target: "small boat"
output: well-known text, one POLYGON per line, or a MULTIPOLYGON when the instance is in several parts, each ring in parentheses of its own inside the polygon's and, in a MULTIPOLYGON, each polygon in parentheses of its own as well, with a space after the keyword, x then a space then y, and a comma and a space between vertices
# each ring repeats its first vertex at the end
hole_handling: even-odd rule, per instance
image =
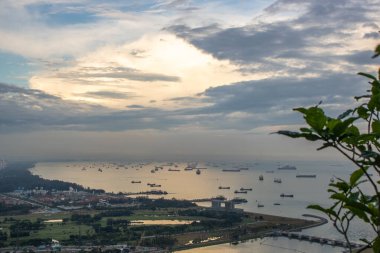
POLYGON ((334 183, 335 181, 334 177, 330 178, 330 183, 334 183))
POLYGON ((272 205, 280 205, 280 203, 276 202, 272 205))
POLYGON ((316 178, 316 175, 314 174, 299 174, 295 176, 298 178, 316 178))
POLYGON ((226 172, 240 172, 240 169, 224 169, 221 171, 226 172))
POLYGON ((292 194, 285 194, 283 193, 279 196, 282 197, 288 197, 292 198, 295 196, 292 194))
POLYGON ((228 186, 219 186, 218 189, 230 189, 230 187, 228 186))
POLYGON ((264 207, 264 205, 259 203, 258 203, 257 207, 259 208, 264 207))
POLYGON ((200 169, 197 169, 196 174, 198 175, 202 174, 201 173, 200 169))
POLYGON ((263 181, 264 179, 263 175, 260 175, 259 178, 260 181, 263 181))
POLYGON ((237 194, 247 194, 247 191, 243 191, 235 190, 234 193, 237 194))
POLYGON ((285 165, 286 166, 278 167, 278 170, 296 170, 297 168, 295 166, 285 165))
POLYGON ((241 191, 252 191, 252 188, 245 188, 241 187, 240 190, 241 191))
POLYGON ((268 170, 270 171, 266 171, 266 173, 274 173, 274 171, 272 170, 268 170))
POLYGON ((136 184, 140 184, 142 182, 140 181, 131 181, 131 183, 136 184))
POLYGON ((161 185, 157 184, 151 184, 150 187, 161 187, 161 185))
POLYGON ((248 202, 246 199, 237 197, 235 198, 233 198, 232 201, 237 204, 246 203, 248 202))
POLYGON ((282 182, 281 178, 274 178, 274 182, 277 183, 282 183, 282 182))

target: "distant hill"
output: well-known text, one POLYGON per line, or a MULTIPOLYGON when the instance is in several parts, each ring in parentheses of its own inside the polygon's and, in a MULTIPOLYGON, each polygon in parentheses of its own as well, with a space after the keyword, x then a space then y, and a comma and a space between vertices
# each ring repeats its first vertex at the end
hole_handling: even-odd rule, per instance
MULTIPOLYGON (((37 187, 42 187, 46 190, 53 190, 53 189, 62 191, 67 190, 71 187, 78 190, 93 191, 93 189, 85 188, 83 186, 73 183, 66 182, 58 180, 52 180, 44 179, 36 175, 32 175, 32 173, 28 169, 33 168, 35 163, 31 162, 14 162, 9 164, 0 171, 0 192, 9 192, 20 189, 29 190, 35 189, 37 187)), ((104 192, 104 190, 94 190, 97 192, 104 192)))

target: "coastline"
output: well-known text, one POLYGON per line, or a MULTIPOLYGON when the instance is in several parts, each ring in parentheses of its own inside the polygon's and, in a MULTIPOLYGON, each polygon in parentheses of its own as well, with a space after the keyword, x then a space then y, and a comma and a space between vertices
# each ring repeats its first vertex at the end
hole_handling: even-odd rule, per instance
MULTIPOLYGON (((177 246, 172 249, 174 252, 178 252, 195 248, 205 247, 223 244, 239 243, 244 242, 248 240, 260 238, 276 236, 276 232, 281 231, 285 231, 289 232, 294 231, 298 231, 323 225, 329 222, 325 218, 313 215, 306 214, 304 217, 307 217, 319 219, 318 221, 303 219, 290 218, 281 216, 268 215, 259 213, 245 212, 243 213, 253 216, 263 216, 266 223, 267 228, 263 229, 259 226, 252 226, 253 225, 258 225, 256 224, 245 224, 235 227, 227 229, 229 230, 227 234, 232 234, 236 236, 228 236, 220 237, 220 239, 212 240, 199 243, 195 243, 187 245, 183 245, 177 246), (274 228, 277 224, 280 228, 286 224, 288 225, 290 224, 286 222, 291 222, 292 226, 286 229, 282 230, 278 228, 274 228), (259 229, 256 232, 246 233, 247 229, 251 225, 251 230, 252 229, 259 229), (284 222, 279 224, 279 220, 280 221, 284 222)), ((203 238, 210 238, 214 236, 219 232, 217 231, 208 231, 203 234, 203 238)))

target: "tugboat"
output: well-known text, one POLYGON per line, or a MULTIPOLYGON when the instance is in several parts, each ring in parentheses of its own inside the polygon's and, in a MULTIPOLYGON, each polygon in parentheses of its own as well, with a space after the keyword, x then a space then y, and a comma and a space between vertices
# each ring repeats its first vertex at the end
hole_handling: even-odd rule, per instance
POLYGON ((235 190, 234 193, 237 194, 247 194, 247 191, 243 191, 235 190))
POLYGON ((282 197, 288 197, 292 198, 295 196, 292 194, 285 194, 283 193, 279 196, 282 197))
POLYGON ((202 174, 201 173, 200 169, 197 169, 196 174, 198 175, 202 174))

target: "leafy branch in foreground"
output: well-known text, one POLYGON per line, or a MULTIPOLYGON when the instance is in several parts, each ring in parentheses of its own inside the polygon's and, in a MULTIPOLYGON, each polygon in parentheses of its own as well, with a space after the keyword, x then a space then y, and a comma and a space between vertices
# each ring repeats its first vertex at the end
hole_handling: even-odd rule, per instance
MULTIPOLYGON (((330 218, 338 232, 342 234, 350 246, 350 240, 348 233, 350 230, 351 221, 355 218, 370 226, 376 235, 371 238, 363 238, 362 241, 376 253, 380 253, 380 212, 379 208, 380 198, 379 186, 380 182, 375 179, 372 175, 380 176, 380 120, 379 116, 380 106, 380 69, 377 77, 366 73, 357 73, 369 79, 370 88, 365 95, 359 96, 354 98, 360 103, 357 107, 348 110, 335 118, 326 115, 324 110, 319 107, 320 103, 315 106, 307 108, 295 108, 294 110, 302 114, 308 126, 299 129, 299 131, 279 131, 276 133, 293 138, 302 138, 311 141, 319 141, 323 143, 317 150, 329 148, 333 148, 356 165, 357 169, 350 176, 348 181, 338 178, 336 182, 330 184, 328 191, 333 202, 332 206, 325 208, 318 205, 310 205, 309 208, 323 212, 330 218), (364 192, 362 187, 364 182, 369 183, 371 187, 371 193, 364 192)), ((380 44, 375 48, 375 54, 373 58, 380 56, 380 44)), ((353 252, 351 245, 348 251, 353 252)))

